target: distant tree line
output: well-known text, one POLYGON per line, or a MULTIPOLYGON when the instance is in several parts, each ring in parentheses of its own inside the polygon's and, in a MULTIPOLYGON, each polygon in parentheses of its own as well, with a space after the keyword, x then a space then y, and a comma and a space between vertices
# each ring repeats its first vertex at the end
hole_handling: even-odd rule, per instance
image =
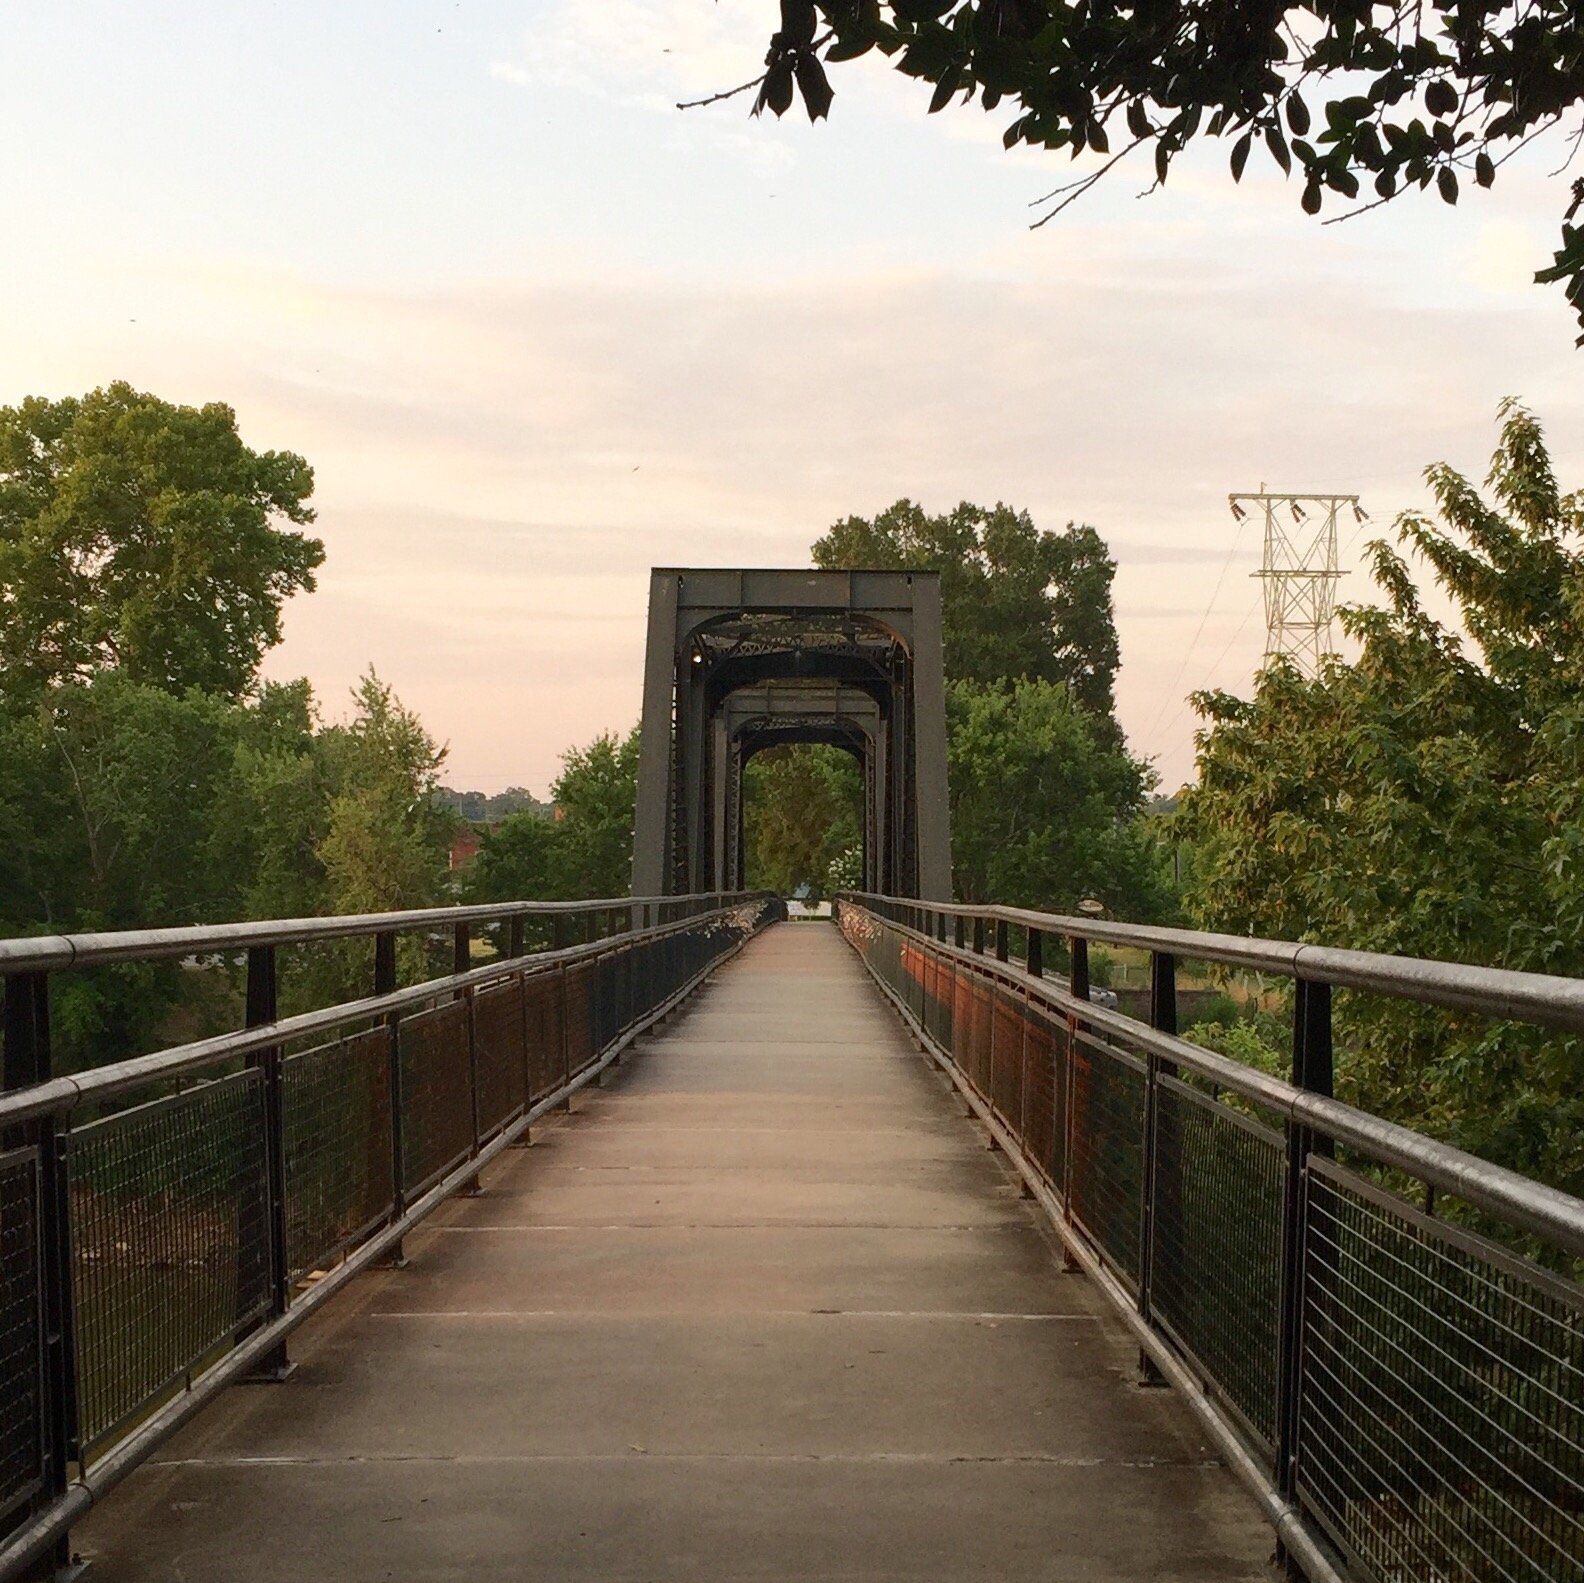
POLYGON ((485 823, 501 819, 507 815, 525 811, 549 818, 554 812, 554 802, 541 801, 525 788, 513 786, 493 795, 478 791, 461 791, 442 785, 436 794, 438 800, 461 818, 474 823, 485 823))

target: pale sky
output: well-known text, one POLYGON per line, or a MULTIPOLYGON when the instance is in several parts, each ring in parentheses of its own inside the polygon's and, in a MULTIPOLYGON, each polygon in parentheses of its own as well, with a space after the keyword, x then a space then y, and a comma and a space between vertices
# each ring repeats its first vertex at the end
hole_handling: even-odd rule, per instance
POLYGON ((799 565, 830 521, 910 496, 939 511, 963 499, 1027 507, 1042 526, 1093 522, 1118 558, 1119 710, 1131 741, 1174 786, 1191 770, 1191 688, 1246 689, 1263 647, 1253 527, 1238 533, 1224 496, 1257 488, 1359 492, 1375 521, 1344 550, 1346 566, 1398 509, 1427 503, 1420 470, 1439 459, 1484 476, 1500 397, 1519 394, 1546 423, 1564 485, 1584 484, 1584 360, 1562 292, 1528 283, 1552 253, 1565 196, 1554 149, 1537 148, 1454 211, 1421 194, 1344 226, 1320 228, 1258 153, 1236 189, 1217 143, 1142 200, 1148 172, 1121 167, 1053 226, 1030 232, 1028 204, 1070 173, 1066 158, 1001 151, 1006 112, 925 114, 927 91, 867 62, 837 70, 831 123, 750 121, 745 100, 679 114, 671 104, 751 77, 774 21, 775 0, 350 0, 241 5, 10 0, 1 6, 0 402, 80 392, 118 377, 175 401, 229 401, 249 444, 298 450, 313 463, 326 561, 318 593, 294 601, 268 674, 310 676, 329 715, 370 662, 449 746, 452 785, 545 789, 563 748, 637 719, 650 565, 799 565))

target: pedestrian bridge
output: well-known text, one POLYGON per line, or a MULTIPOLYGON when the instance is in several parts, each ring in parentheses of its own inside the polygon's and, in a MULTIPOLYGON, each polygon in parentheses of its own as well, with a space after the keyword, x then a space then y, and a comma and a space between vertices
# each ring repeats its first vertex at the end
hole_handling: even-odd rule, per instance
POLYGON ((1444 1009, 1584 1027, 1584 993, 1566 981, 1010 911, 874 897, 843 898, 834 921, 788 922, 774 897, 712 896, 474 909, 3 943, 8 1091, 0 1100, 0 1576, 57 1575, 86 1560, 105 1583, 529 1576, 568 1580, 1023 1579, 1242 1583, 1287 1572, 1316 1579, 1584 1579, 1584 1204, 1340 1104, 1329 1095, 1331 989, 1393 994, 1444 1009), (50 981, 109 961, 206 956, 247 964, 246 1029, 74 1076, 49 1071, 50 981), (1176 1037, 1177 973, 1186 959, 1236 964, 1296 983, 1291 1080, 1242 1068, 1176 1037), (279 1005, 289 952, 373 942, 372 997, 285 1017, 279 1005), (1090 999, 1090 941, 1147 951, 1154 990, 1146 1021, 1090 999), (398 937, 451 952, 450 971, 397 984, 398 937))

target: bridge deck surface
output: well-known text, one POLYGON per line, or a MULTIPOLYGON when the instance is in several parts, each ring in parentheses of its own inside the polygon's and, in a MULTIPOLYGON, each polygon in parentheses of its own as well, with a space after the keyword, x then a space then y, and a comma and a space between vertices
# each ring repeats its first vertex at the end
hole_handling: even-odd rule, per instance
POLYGON ((1060 1273, 1046 1230, 827 924, 784 924, 760 937, 567 1116, 487 1172, 484 1195, 446 1205, 408 1242, 409 1267, 366 1275, 293 1338, 298 1370, 286 1384, 234 1388, 126 1483, 75 1536, 102 1582, 467 1579, 483 1574, 574 1580, 954 1579, 1269 1581, 1270 1535, 1171 1392, 1138 1389, 1127 1333, 1084 1277, 1060 1273))

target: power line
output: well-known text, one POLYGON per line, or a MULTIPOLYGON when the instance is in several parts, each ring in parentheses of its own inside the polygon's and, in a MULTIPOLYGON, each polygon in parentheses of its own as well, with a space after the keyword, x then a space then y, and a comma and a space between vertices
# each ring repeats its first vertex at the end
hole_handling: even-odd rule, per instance
POLYGON ((1244 520, 1239 516, 1237 531, 1221 567, 1213 592, 1201 615, 1194 637, 1182 654, 1178 671, 1169 687, 1165 690, 1157 716, 1148 734, 1152 738, 1156 735, 1166 711, 1170 706, 1204 631, 1209 617, 1219 596, 1227 574, 1241 541, 1244 520))

